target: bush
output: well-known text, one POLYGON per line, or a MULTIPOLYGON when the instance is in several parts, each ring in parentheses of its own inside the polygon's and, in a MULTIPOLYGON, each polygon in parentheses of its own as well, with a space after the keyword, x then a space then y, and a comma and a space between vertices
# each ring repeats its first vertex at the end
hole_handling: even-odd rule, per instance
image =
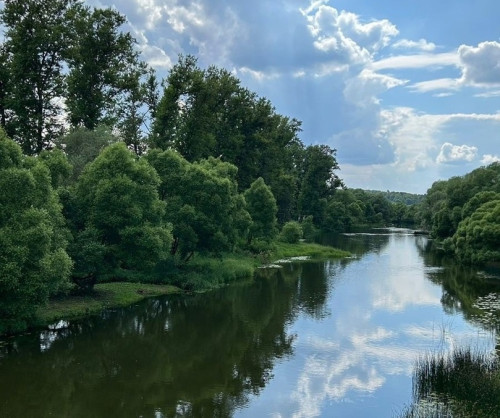
POLYGON ((287 243, 297 243, 301 239, 303 235, 303 231, 301 226, 298 222, 290 221, 285 224, 282 229, 280 236, 280 240, 287 243))

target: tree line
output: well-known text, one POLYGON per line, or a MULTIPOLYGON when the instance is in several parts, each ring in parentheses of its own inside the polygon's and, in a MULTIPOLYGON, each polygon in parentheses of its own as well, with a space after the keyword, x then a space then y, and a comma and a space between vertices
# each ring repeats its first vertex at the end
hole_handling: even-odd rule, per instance
MULTIPOLYGON (((252 253, 265 252, 283 224, 307 218, 311 224, 321 225, 327 200, 342 186, 334 150, 325 145, 305 146, 299 138, 300 122, 278 114, 270 102, 241 86, 240 81, 227 71, 213 67, 201 70, 193 56, 181 57, 164 81, 161 93, 154 72, 141 60, 132 36, 120 29, 126 18, 114 9, 91 8, 76 0, 6 0, 0 14, 1 24, 6 28, 4 41, 0 48, 0 207, 0 308, 2 320, 0 331, 23 328, 47 297, 66 291, 71 283, 90 290, 98 280, 135 280, 162 281, 173 266, 187 263, 196 254, 219 257, 226 252, 242 250, 252 253)), ((298 240, 302 228, 297 222, 287 225, 288 239, 298 240)))
POLYGON ((496 162, 485 167, 481 167, 461 177, 454 177, 448 180, 435 182, 428 191, 418 210, 418 217, 423 226, 437 239, 441 242, 445 251, 456 256, 460 261, 465 263, 480 264, 500 261, 500 163, 496 162))

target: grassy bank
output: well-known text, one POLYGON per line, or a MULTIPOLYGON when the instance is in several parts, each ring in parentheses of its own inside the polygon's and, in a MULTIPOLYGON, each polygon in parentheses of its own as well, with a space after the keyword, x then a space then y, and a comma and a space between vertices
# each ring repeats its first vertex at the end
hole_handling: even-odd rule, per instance
POLYGON ((342 258, 349 257, 351 253, 332 247, 313 243, 301 242, 293 244, 278 242, 272 255, 276 259, 291 257, 305 256, 315 260, 319 260, 335 258, 342 258))
POLYGON ((37 314, 37 326, 44 326, 62 319, 72 319, 79 318, 101 312, 103 309, 127 306, 137 302, 145 298, 169 294, 180 293, 180 289, 170 285, 163 285, 117 282, 105 283, 95 285, 94 289, 91 293, 83 294, 73 293, 66 296, 51 299, 47 305, 38 309, 37 314))
MULTIPOLYGON (((238 281, 251 278, 255 269, 265 263, 288 257, 305 256, 315 259, 326 259, 346 257, 349 253, 330 247, 312 243, 301 242, 296 244, 278 242, 271 245, 268 251, 256 255, 246 252, 226 254, 218 258, 197 255, 185 265, 180 265, 167 271, 166 275, 161 280, 163 284, 132 282, 133 277, 125 277, 125 281, 119 281, 96 284, 93 291, 89 293, 83 293, 73 292, 68 295, 51 299, 47 305, 38 309, 37 314, 36 327, 43 327, 62 319, 74 319, 98 313, 105 309, 127 306, 148 297, 191 291, 201 292, 220 287, 238 281)), ((156 281, 159 279, 149 278, 156 281)))

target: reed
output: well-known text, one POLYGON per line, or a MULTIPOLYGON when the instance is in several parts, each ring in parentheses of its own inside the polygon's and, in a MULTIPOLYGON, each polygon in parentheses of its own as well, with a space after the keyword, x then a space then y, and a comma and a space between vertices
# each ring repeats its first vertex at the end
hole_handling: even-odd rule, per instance
POLYGON ((447 354, 442 353, 425 356, 418 360, 414 371, 413 382, 413 390, 414 404, 407 408, 400 417, 406 418, 415 417, 435 417, 439 418, 456 417, 493 417, 500 416, 500 361, 498 356, 469 348, 458 348, 447 354))

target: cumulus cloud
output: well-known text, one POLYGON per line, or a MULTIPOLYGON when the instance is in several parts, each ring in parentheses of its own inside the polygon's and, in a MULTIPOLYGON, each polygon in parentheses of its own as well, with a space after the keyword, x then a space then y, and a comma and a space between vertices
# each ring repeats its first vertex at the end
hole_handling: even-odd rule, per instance
POLYGON ((500 85, 500 42, 482 42, 477 47, 473 47, 465 45, 461 45, 458 50, 458 54, 463 68, 462 82, 466 84, 481 86, 500 85))
POLYGON ((350 79, 346 82, 346 86, 344 90, 344 95, 347 100, 364 108, 369 102, 378 104, 379 102, 377 96, 381 93, 398 86, 404 85, 407 81, 405 80, 401 80, 391 76, 380 74, 368 69, 363 69, 357 76, 350 79))
POLYGON ((376 51, 388 45, 393 37, 398 34, 397 27, 387 20, 376 20, 365 23, 361 22, 359 16, 353 13, 338 10, 328 5, 324 1, 312 2, 310 7, 305 10, 301 10, 302 14, 307 18, 309 31, 314 38, 314 44, 315 48, 330 55, 334 59, 355 64, 360 64, 369 62, 376 51))
POLYGON ((487 165, 491 164, 495 162, 500 162, 500 157, 496 155, 486 154, 484 154, 482 159, 481 162, 483 165, 487 165))
POLYGON ((454 145, 448 142, 446 142, 441 146, 441 150, 436 160, 437 163, 452 163, 471 162, 476 158, 478 149, 474 146, 462 145, 454 145))
POLYGON ((433 43, 426 40, 422 38, 421 40, 415 41, 404 39, 402 39, 392 44, 392 48, 399 49, 410 49, 423 51, 430 52, 436 50, 436 45, 433 43))

